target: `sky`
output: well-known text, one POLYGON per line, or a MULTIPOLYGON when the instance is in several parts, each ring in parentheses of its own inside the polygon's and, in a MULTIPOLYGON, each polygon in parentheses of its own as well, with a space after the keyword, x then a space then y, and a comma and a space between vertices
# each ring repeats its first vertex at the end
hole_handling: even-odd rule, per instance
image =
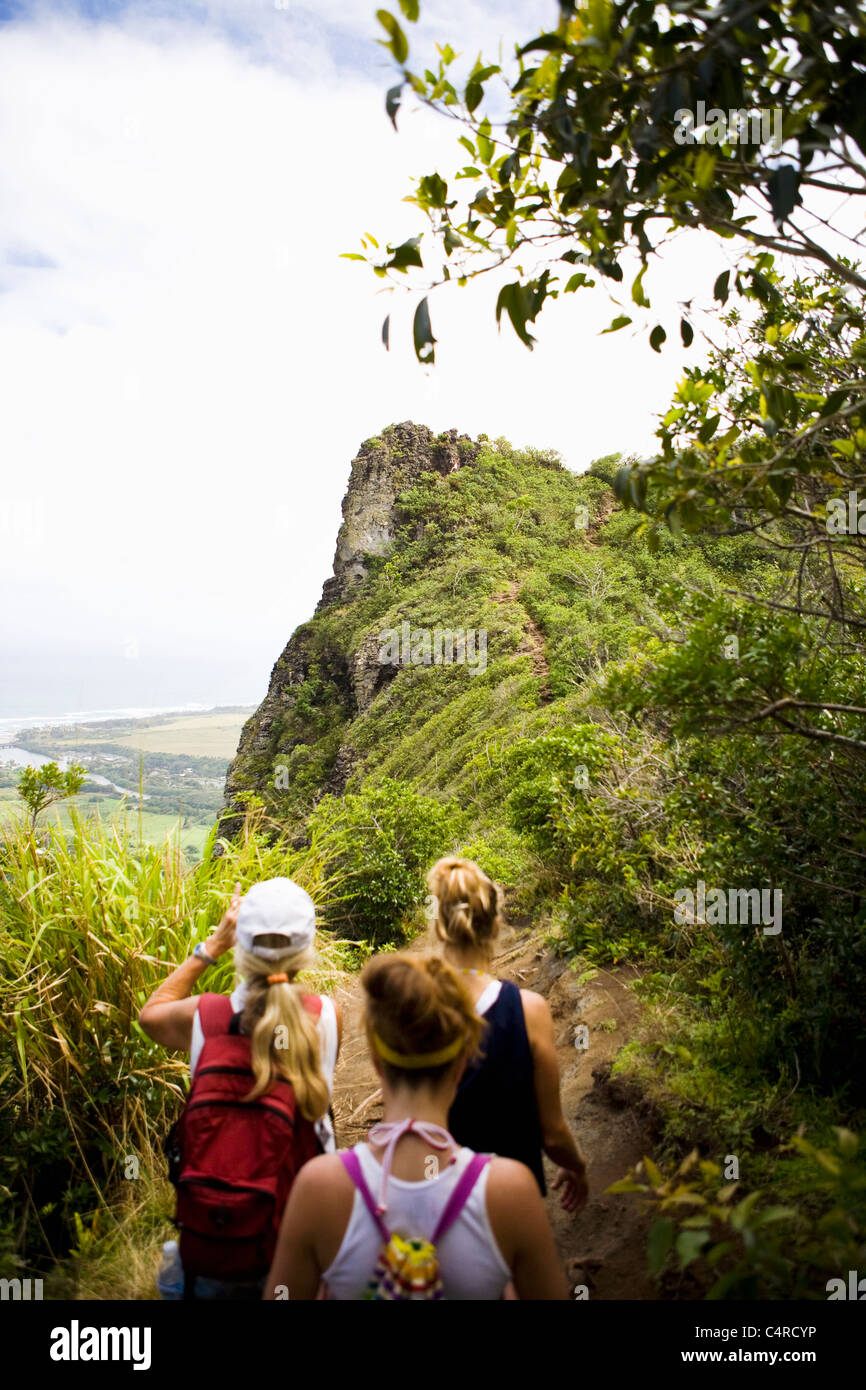
MULTIPOLYGON (((423 110, 403 112, 396 135, 384 112, 384 95, 396 73, 367 0, 199 0, 83 0, 45 4, 0 0, 0 357, 5 402, 0 417, 0 717, 142 705, 257 703, 293 627, 311 615, 331 567, 350 465, 363 440, 402 420, 556 449, 575 471, 609 452, 645 453, 683 367, 676 303, 730 264, 724 245, 676 238, 643 282, 664 309, 669 344, 658 356, 635 330, 598 336, 617 311, 602 290, 570 296, 545 308, 533 353, 494 323, 495 279, 432 296, 436 367, 420 367, 410 346, 415 295, 389 294, 365 266, 340 258, 368 232, 393 243, 420 230, 419 213, 402 201, 418 175, 463 164, 450 123, 423 110), (391 311, 391 352, 382 348, 379 326, 391 311)), ((552 0, 426 0, 412 55, 431 61, 435 44, 462 35, 468 60, 551 25, 558 9, 552 0)))

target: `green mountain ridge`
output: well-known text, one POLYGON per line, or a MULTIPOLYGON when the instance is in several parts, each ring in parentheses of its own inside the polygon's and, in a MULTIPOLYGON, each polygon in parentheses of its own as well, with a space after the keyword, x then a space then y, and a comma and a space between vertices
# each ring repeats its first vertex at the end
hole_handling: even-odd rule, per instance
POLYGON ((434 437, 425 426, 392 425, 363 445, 353 463, 334 569, 315 615, 296 630, 274 668, 267 696, 245 727, 225 785, 228 812, 237 811, 252 791, 281 824, 301 823, 322 794, 350 792, 387 778, 411 781, 422 794, 461 802, 473 833, 501 832, 502 804, 494 768, 504 749, 520 738, 607 719, 593 697, 604 668, 639 651, 658 619, 658 593, 680 570, 707 581, 713 573, 766 565, 766 557, 751 540, 663 544, 656 556, 632 536, 635 520, 616 506, 610 484, 616 460, 603 460, 585 475, 571 474, 553 454, 455 434, 434 437), (467 633, 463 660, 458 640, 449 662, 448 633, 467 633))
POLYGON ((227 780, 222 833, 237 831, 246 808, 262 810, 293 842, 340 845, 338 861, 350 885, 348 907, 329 909, 328 925, 374 946, 406 939, 430 860, 451 851, 476 859, 506 889, 510 907, 547 923, 550 943, 579 971, 637 966, 653 1020, 647 1036, 625 1040, 614 1069, 635 1079, 657 1107, 673 1152, 700 1141, 738 1153, 811 1123, 831 1145, 833 1123, 861 1124, 865 1086, 855 1060, 862 1037, 866 950, 858 866, 862 859, 862 785, 852 756, 752 715, 787 691, 807 690, 834 660, 840 679, 854 681, 853 656, 829 654, 818 623, 778 611, 798 570, 782 549, 765 546, 744 519, 733 535, 647 533, 640 518, 616 502, 617 454, 598 460, 581 476, 566 470, 557 454, 403 423, 364 443, 352 465, 332 576, 314 616, 295 631, 274 668, 268 694, 244 728, 227 780), (462 661, 435 660, 445 631, 476 634, 462 661), (775 925, 762 919, 765 903, 781 904, 775 925))

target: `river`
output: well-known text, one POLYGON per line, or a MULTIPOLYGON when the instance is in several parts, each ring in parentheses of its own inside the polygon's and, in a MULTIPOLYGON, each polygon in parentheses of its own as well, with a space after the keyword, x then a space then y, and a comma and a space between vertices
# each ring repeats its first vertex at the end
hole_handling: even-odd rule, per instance
MULTIPOLYGON (((20 747, 16 745, 5 745, 0 748, 0 764, 8 764, 24 767, 38 767, 55 760, 61 768, 65 770, 68 764, 68 760, 64 758, 53 759, 20 747)), ((105 777, 88 772, 88 780, 114 791, 123 796, 138 796, 137 792, 122 788, 105 777)), ((146 794, 143 799, 148 799, 146 794)))

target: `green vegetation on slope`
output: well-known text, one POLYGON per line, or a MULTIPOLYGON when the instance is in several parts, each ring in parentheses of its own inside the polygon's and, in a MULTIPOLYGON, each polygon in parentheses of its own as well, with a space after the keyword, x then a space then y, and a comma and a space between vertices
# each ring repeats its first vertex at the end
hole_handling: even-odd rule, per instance
POLYGON ((767 694, 795 677, 843 692, 866 675, 862 654, 822 648, 820 620, 778 614, 727 593, 733 586, 774 599, 791 581, 787 559, 749 534, 725 537, 635 535, 636 519, 616 505, 611 485, 619 460, 601 460, 586 477, 572 476, 552 458, 496 442, 448 476, 430 472, 400 498, 398 531, 387 554, 369 559, 367 577, 298 631, 303 678, 288 686, 282 719, 240 768, 254 799, 301 840, 320 793, 341 769, 350 798, 400 780, 441 803, 456 844, 506 884, 513 904, 549 910, 559 951, 603 966, 626 958, 640 964, 653 1030, 623 1051, 616 1071, 639 1082, 661 1116, 662 1150, 678 1156, 696 1140, 716 1154, 739 1154, 752 1179, 813 1204, 822 1198, 791 1150, 777 1149, 802 1123, 825 1145, 836 1122, 861 1126, 866 1095, 857 1058, 862 1041, 866 954, 858 876, 863 849, 863 784, 845 758, 793 732, 712 720, 714 697, 728 709, 732 689, 767 694), (385 660, 389 632, 405 625, 412 634, 439 628, 486 631, 486 664, 431 664, 385 660), (712 894, 709 911, 683 912, 684 894, 712 894))

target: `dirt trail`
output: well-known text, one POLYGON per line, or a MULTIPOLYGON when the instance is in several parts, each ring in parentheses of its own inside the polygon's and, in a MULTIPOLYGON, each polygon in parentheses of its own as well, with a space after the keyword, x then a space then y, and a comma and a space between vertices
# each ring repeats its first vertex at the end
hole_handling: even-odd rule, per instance
MULTIPOLYGON (((548 1210, 570 1286, 586 1285, 591 1299, 655 1299, 659 1294, 646 1272, 646 1232, 648 1220, 634 1200, 604 1196, 607 1185, 620 1178, 652 1148, 642 1117, 617 1099, 616 1089, 605 1084, 610 1059, 634 1031, 640 1008, 629 985, 636 972, 627 967, 599 973, 585 985, 541 944, 541 937, 523 924, 504 930, 493 969, 497 976, 543 994, 550 1004, 556 1030, 564 1113, 587 1159, 591 1193, 585 1209, 576 1217, 562 1212, 557 1194, 547 1196, 548 1210), (574 1043, 579 1025, 587 1027, 588 1048, 580 1051, 574 1043)), ((343 1044, 335 1078, 334 1109, 339 1144, 346 1147, 359 1141, 382 1114, 377 1078, 369 1060, 361 1022, 362 1004, 359 984, 340 992, 344 1013, 343 1044)), ((430 949, 432 938, 428 933, 413 941, 411 950, 430 949)), ((548 1185, 556 1170, 545 1158, 548 1185)))
MULTIPOLYGON (((523 613, 523 622, 524 640, 513 655, 517 656, 532 655, 532 672, 539 680, 539 699, 542 704, 548 702, 551 697, 549 682, 550 671, 546 655, 546 646, 544 638, 536 623, 524 608, 523 613)), ((510 581, 505 591, 491 595, 494 601, 501 604, 518 603, 519 581, 510 581)))

